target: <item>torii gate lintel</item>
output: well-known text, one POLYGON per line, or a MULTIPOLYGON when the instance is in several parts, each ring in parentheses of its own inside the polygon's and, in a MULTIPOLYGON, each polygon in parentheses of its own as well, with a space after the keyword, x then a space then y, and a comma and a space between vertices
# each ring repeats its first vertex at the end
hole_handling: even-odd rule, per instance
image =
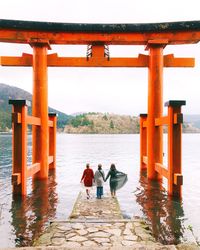
MULTIPOLYGON (((121 57, 120 58, 114 57, 105 57, 103 53, 98 56, 94 53, 89 57, 61 57, 56 53, 51 54, 47 54, 47 66, 50 67, 149 67, 149 55, 143 54, 139 54, 138 57, 125 57, 127 58, 121 57)), ((22 67, 33 66, 33 55, 31 54, 23 53, 21 57, 15 56, 0 56, 0 66, 20 66, 22 67)), ((164 67, 195 67, 195 58, 186 58, 182 57, 177 59, 173 54, 169 54, 163 56, 164 67)))

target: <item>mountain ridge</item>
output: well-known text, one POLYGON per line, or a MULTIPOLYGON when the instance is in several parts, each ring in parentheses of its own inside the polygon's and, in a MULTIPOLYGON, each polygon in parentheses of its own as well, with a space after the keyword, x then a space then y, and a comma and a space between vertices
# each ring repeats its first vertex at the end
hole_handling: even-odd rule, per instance
MULTIPOLYGON (((50 107, 49 108, 49 112, 53 112, 58 114, 57 129, 60 132, 70 133, 99 134, 126 134, 139 133, 139 117, 127 115, 112 114, 106 113, 91 112, 87 113, 77 112, 71 115, 66 114, 50 107)), ((32 95, 28 92, 20 88, 9 85, 0 82, 0 132, 8 132, 11 128, 11 105, 7 104, 9 99, 26 99, 32 102, 32 95)), ((184 114, 183 133, 200 133, 200 115, 192 115, 184 114)), ((31 114, 31 107, 29 107, 29 114, 31 114)))
MULTIPOLYGON (((28 92, 20 88, 2 83, 0 83, 0 131, 3 132, 9 131, 11 128, 11 115, 12 109, 11 105, 8 104, 8 100, 11 99, 24 99, 29 100, 32 104, 32 95, 28 92)), ((71 116, 57 110, 53 108, 49 107, 48 110, 51 113, 58 113, 57 128, 62 130, 70 118, 71 116)), ((28 111, 30 115, 31 113, 31 107, 28 107, 28 111)))
MULTIPOLYGON (((83 113, 74 117, 68 121, 70 122, 65 126, 64 131, 65 133, 78 134, 135 134, 140 132, 140 118, 135 116, 125 115, 121 115, 105 113, 99 113, 92 112, 88 113, 83 113)), ((183 133, 200 133, 200 128, 195 127, 194 128, 193 123, 185 122, 183 124, 183 133)), ((167 132, 167 128, 168 127, 164 126, 164 132, 167 132)))

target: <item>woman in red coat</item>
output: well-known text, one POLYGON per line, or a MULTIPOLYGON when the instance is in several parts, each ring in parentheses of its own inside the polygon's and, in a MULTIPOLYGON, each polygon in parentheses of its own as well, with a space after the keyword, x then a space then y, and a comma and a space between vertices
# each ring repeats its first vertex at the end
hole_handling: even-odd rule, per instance
POLYGON ((89 199, 90 195, 89 192, 89 188, 92 187, 94 178, 94 173, 92 169, 90 168, 89 164, 86 164, 86 168, 83 173, 81 180, 81 183, 83 180, 84 184, 84 185, 86 188, 87 199, 89 199))

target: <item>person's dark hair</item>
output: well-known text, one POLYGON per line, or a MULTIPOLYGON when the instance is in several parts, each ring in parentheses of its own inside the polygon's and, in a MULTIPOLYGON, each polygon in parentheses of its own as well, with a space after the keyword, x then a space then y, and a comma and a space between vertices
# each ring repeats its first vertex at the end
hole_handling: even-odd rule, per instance
POLYGON ((115 164, 111 164, 110 170, 116 170, 115 164))
POLYGON ((89 163, 87 163, 86 166, 86 168, 89 168, 89 163))
POLYGON ((98 164, 98 170, 101 170, 102 169, 102 165, 100 164, 98 164))

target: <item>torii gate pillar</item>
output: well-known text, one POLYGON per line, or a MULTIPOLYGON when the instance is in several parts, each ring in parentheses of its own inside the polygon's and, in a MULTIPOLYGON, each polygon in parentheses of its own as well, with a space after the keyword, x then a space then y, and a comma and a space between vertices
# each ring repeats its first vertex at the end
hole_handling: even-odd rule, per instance
POLYGON ((162 178, 160 174, 155 171, 155 162, 163 163, 163 130, 162 126, 155 127, 155 118, 161 117, 163 113, 163 68, 164 64, 163 53, 163 48, 166 44, 165 40, 161 41, 157 40, 155 41, 149 41, 148 44, 147 49, 149 49, 149 57, 148 80, 148 105, 147 128, 147 155, 148 159, 147 170, 147 177, 150 179, 157 179, 157 180, 162 178))
POLYGON ((49 145, 49 138, 48 115, 48 92, 47 69, 47 50, 49 46, 47 42, 30 42, 33 49, 33 88, 32 111, 32 115, 41 118, 41 127, 33 126, 32 136, 33 150, 32 158, 33 163, 40 162, 40 171, 35 176, 35 178, 44 179, 48 179, 48 167, 49 145))

